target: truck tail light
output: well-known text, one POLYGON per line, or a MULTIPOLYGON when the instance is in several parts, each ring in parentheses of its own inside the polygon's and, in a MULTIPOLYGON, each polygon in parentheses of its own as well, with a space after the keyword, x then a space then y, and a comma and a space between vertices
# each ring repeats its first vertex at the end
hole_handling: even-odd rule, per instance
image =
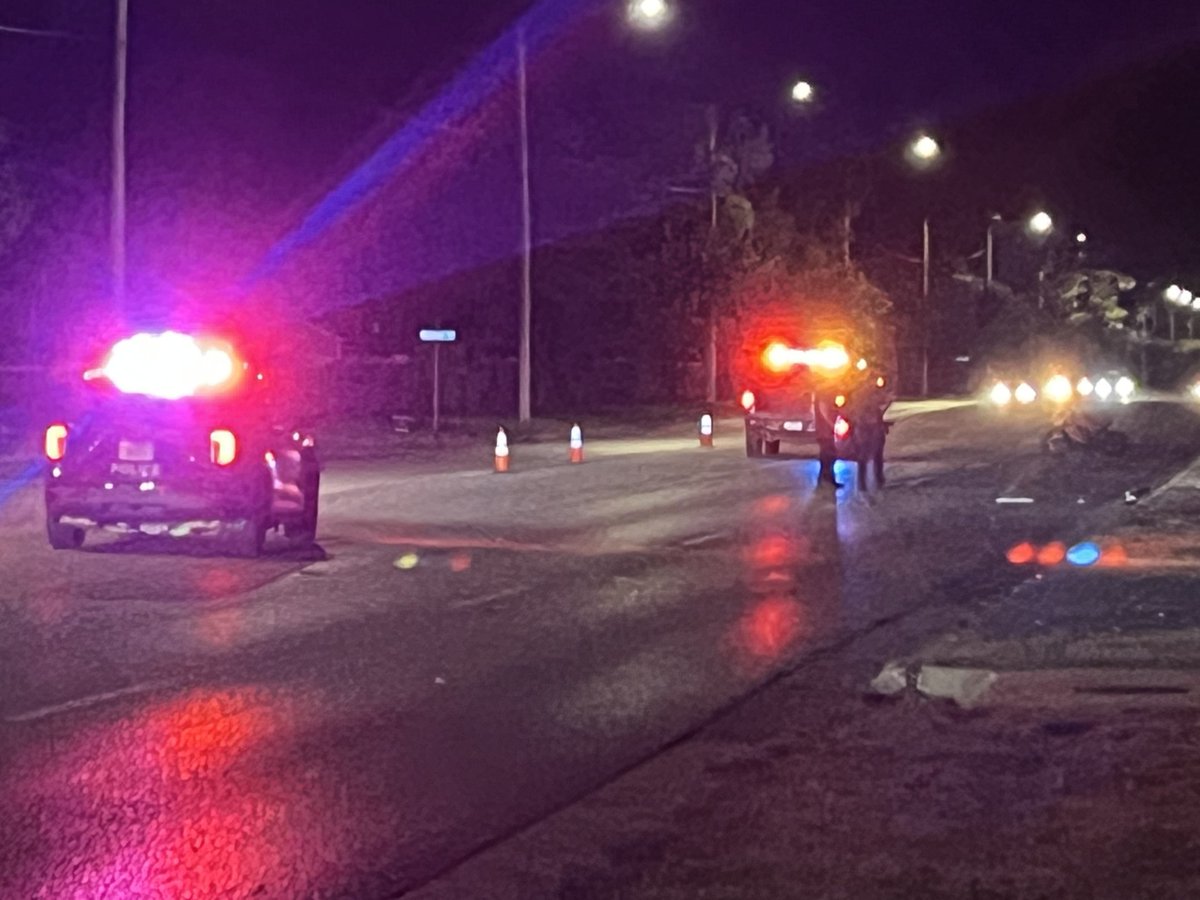
POLYGON ((756 397, 753 391, 749 390, 745 390, 741 396, 741 404, 744 410, 748 412, 752 411, 756 404, 756 397))
POLYGON ((237 441, 234 433, 226 429, 215 429, 210 434, 210 456, 213 463, 222 466, 226 466, 232 463, 236 457, 237 441))
POLYGON ((844 440, 849 434, 851 430, 850 424, 845 418, 838 416, 835 422, 833 430, 835 438, 839 440, 844 440))
POLYGON ((47 427, 44 442, 44 453, 50 461, 61 461, 64 456, 68 430, 67 425, 56 423, 47 427))

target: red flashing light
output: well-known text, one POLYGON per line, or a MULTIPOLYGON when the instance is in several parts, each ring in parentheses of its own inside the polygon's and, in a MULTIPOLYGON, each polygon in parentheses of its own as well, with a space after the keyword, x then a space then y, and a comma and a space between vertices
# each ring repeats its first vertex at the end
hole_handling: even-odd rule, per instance
POLYGON ((833 430, 835 438, 839 440, 844 440, 850 433, 851 429, 851 425, 845 418, 838 416, 835 422, 833 430))
POLYGON ((756 397, 753 391, 750 390, 746 390, 742 393, 740 402, 744 410, 748 412, 753 410, 756 404, 756 397))
POLYGON ((1035 559, 1037 555, 1037 550, 1030 542, 1024 542, 1011 547, 1006 555, 1009 562, 1016 565, 1022 565, 1032 563, 1035 559))
POLYGON ((56 423, 47 427, 44 442, 44 453, 50 461, 61 461, 64 456, 68 430, 67 425, 56 423))
POLYGON ((227 429, 215 429, 210 434, 210 457, 212 462, 220 466, 228 466, 236 459, 237 443, 235 435, 227 429))
POLYGON ((1037 560, 1039 564, 1048 566, 1061 564, 1066 558, 1067 547, 1061 542, 1053 542, 1041 548, 1037 555, 1037 560))
POLYGON ((221 342, 197 338, 183 333, 169 331, 160 333, 140 333, 118 341, 110 350, 102 368, 85 373, 85 381, 103 376, 124 394, 137 394, 169 400, 222 391, 231 386, 238 376, 239 366, 231 350, 221 342))
POLYGON ((780 342, 773 342, 767 346, 762 355, 763 362, 767 369, 776 373, 788 371, 793 366, 793 351, 787 345, 780 342))

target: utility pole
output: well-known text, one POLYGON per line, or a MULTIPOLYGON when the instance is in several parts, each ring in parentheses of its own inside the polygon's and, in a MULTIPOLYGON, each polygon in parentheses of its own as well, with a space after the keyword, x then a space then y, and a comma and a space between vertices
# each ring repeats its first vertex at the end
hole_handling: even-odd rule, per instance
POLYGON ((994 254, 993 221, 989 221, 986 236, 986 276, 985 280, 986 294, 990 297, 991 290, 994 277, 994 254))
POLYGON ((116 0, 115 73, 112 117, 112 189, 110 234, 111 244, 112 288, 114 305, 120 313, 125 313, 126 261, 126 178, 125 121, 127 65, 128 0, 116 0))
POLYGON ((519 421, 526 424, 531 418, 531 315, 532 235, 528 112, 527 54, 525 30, 521 28, 518 32, 518 96, 520 135, 520 150, 522 201, 522 261, 519 366, 519 421))
MULTIPOLYGON (((719 133, 719 110, 715 104, 708 107, 706 113, 708 128, 708 151, 710 195, 710 222, 709 245, 710 258, 714 254, 718 237, 718 199, 715 181, 713 177, 719 133)), ((715 403, 717 399, 717 372, 718 334, 719 329, 716 292, 710 284, 709 290, 708 353, 706 398, 708 403, 715 403)))
POLYGON ((928 214, 923 221, 922 289, 921 294, 922 304, 920 319, 921 323, 920 332, 921 336, 922 382, 921 392, 923 397, 927 397, 929 393, 929 322, 930 262, 930 227, 928 214))

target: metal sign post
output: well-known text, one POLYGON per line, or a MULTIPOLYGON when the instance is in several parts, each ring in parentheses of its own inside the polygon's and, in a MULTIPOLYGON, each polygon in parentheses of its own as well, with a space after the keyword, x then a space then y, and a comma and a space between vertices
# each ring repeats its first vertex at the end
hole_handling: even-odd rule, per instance
POLYGON ((433 343, 433 396, 432 400, 433 418, 433 432, 438 434, 440 421, 440 347, 442 343, 454 342, 457 336, 455 330, 422 329, 419 333, 419 338, 422 342, 433 343))

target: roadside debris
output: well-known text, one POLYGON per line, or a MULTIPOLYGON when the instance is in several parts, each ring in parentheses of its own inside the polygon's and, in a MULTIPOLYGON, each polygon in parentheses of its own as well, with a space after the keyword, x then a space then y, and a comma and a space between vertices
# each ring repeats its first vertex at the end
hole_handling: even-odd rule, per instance
POLYGON ((904 691, 908 685, 908 675, 906 667, 898 662, 889 662, 870 683, 870 692, 880 696, 894 696, 904 691))
POLYGON ((916 684, 917 690, 925 696, 951 700, 964 708, 970 708, 978 703, 986 694, 998 677, 996 673, 988 670, 926 665, 919 670, 916 684))

